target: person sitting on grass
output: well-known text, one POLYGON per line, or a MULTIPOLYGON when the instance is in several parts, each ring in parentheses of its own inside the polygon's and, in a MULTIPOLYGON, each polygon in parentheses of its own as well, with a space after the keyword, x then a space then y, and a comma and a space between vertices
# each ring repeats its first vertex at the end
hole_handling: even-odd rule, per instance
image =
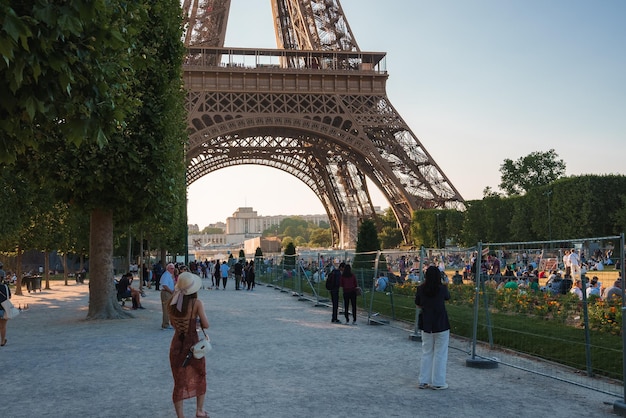
POLYGON ((512 277, 509 277, 508 280, 504 286, 504 289, 508 289, 517 290, 518 288, 518 284, 516 279, 512 277))
POLYGON ((388 285, 389 281, 389 279, 383 274, 385 273, 379 273, 379 277, 376 281, 375 288, 376 291, 384 292, 388 285))

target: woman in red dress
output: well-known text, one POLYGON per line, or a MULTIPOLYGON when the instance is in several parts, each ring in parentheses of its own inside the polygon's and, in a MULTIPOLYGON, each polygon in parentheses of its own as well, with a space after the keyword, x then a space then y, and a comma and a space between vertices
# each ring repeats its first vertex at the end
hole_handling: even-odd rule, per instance
POLYGON ((205 358, 197 359, 192 356, 184 366, 185 360, 192 346, 200 340, 196 328, 197 320, 203 329, 209 328, 209 323, 205 313, 202 301, 197 299, 197 293, 203 284, 200 277, 189 272, 184 272, 179 275, 169 307, 169 316, 175 332, 171 342, 169 355, 171 368, 174 380, 174 387, 172 397, 177 416, 180 418, 184 417, 183 406, 184 399, 196 397, 196 417, 209 417, 204 408, 204 401, 206 390, 206 371, 205 358))

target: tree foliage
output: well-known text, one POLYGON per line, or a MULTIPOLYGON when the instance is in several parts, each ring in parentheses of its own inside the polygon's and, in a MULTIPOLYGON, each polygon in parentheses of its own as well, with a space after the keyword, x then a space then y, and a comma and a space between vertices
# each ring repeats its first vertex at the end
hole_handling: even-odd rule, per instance
POLYGON ((626 176, 608 175, 603 176, 586 175, 559 179, 548 185, 535 188, 524 195, 507 197, 496 196, 486 197, 481 200, 466 202, 467 208, 464 217, 462 243, 467 246, 475 245, 478 241, 487 242, 498 242, 560 240, 618 235, 624 231, 626 226, 626 212, 623 207, 626 200, 626 176))
POLYGON ((287 270, 291 270, 295 269, 296 263, 296 248, 293 242, 289 242, 286 246, 284 252, 284 268, 287 270))
POLYGON ((134 26, 132 21, 136 15, 136 3, 111 0, 42 1, 24 0, 1 3, 0 32, 0 90, 0 162, 14 162, 18 155, 30 149, 37 150, 42 142, 47 142, 50 138, 71 144, 86 142, 105 145, 111 132, 120 129, 133 106, 133 97, 127 94, 133 75, 130 61, 128 37, 132 35, 134 26))
POLYGON ((377 251, 381 249, 375 222, 371 219, 365 219, 360 226, 358 231, 355 258, 353 264, 353 268, 358 269, 373 269, 376 258, 377 251))
POLYGON ((321 247, 326 248, 332 246, 332 237, 330 228, 315 228, 310 234, 309 242, 309 246, 314 247, 321 247))
MULTIPOLYGON (((89 318, 108 318, 121 316, 112 285, 112 264, 114 219, 118 226, 151 225, 150 236, 172 252, 181 252, 185 249, 186 213, 184 145, 186 141, 184 99, 181 78, 183 52, 180 3, 175 0, 160 0, 147 3, 110 0, 63 2, 37 2, 27 0, 3 9, 1 37, 7 37, 1 47, 0 76, 7 81, 0 86, 0 94, 8 99, 0 104, 1 160, 22 162, 28 181, 54 191, 56 201, 90 213, 90 291, 89 318)), ((37 229, 59 231, 64 228, 41 216, 59 205, 38 208, 37 229)), ((39 246, 56 240, 59 247, 64 239, 47 234, 39 246)))
POLYGON ((499 186, 507 195, 511 196, 524 194, 535 188, 549 184, 556 180, 564 175, 566 166, 564 161, 558 158, 558 156, 553 148, 546 152, 534 152, 515 161, 506 158, 500 168, 501 176, 501 182, 499 186))

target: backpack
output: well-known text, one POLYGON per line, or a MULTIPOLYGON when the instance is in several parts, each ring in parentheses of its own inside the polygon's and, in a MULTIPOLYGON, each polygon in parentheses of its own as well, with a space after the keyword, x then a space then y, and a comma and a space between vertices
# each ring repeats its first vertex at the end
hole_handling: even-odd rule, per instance
POLYGON ((340 272, 339 270, 332 270, 327 279, 325 285, 327 290, 333 290, 337 289, 337 279, 340 272))

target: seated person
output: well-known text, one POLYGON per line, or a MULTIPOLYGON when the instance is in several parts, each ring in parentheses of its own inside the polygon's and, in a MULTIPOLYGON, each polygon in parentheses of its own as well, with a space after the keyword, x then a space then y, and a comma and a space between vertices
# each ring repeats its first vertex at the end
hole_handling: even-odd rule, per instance
POLYGON ((133 309, 144 309, 140 302, 140 292, 136 289, 131 286, 133 274, 129 272, 123 275, 119 281, 117 285, 117 294, 119 299, 130 297, 132 298, 133 309))
POLYGON ((613 299, 614 298, 620 298, 621 300, 622 293, 621 284, 621 280, 619 279, 614 282, 614 283, 612 287, 605 289, 605 293, 603 294, 602 299, 605 300, 609 301, 613 299))
POLYGON ((601 295, 601 289, 602 283, 598 281, 598 277, 597 276, 593 276, 590 283, 589 288, 588 286, 586 290, 587 296, 588 299, 591 295, 596 295, 599 299, 601 295))
POLYGON ((574 284, 570 290, 570 293, 576 295, 580 301, 583 299, 582 287, 582 283, 581 279, 575 279, 574 284))
POLYGON ((387 288, 389 281, 389 280, 383 273, 379 273, 379 277, 376 281, 375 290, 378 291, 383 292, 387 288))
POLYGON ((510 289, 517 290, 518 288, 518 282, 513 278, 508 278, 508 281, 503 285, 504 289, 510 289))
POLYGON ((460 271, 456 270, 454 276, 453 274, 452 280, 453 284, 463 284, 463 276, 458 272, 460 271))

